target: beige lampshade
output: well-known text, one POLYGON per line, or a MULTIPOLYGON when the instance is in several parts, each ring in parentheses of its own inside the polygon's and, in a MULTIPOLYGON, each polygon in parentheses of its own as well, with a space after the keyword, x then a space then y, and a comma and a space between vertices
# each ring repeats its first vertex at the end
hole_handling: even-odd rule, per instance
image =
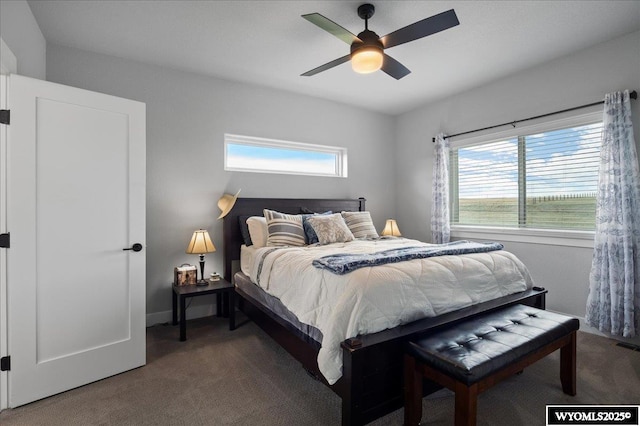
POLYGON ((386 222, 385 227, 382 232, 383 237, 384 236, 401 236, 401 235, 400 231, 396 222, 396 220, 392 219, 388 219, 386 222))
POLYGON ((200 229, 194 232, 191 240, 186 250, 186 253, 191 254, 199 254, 215 252, 216 249, 209 236, 208 231, 200 229))

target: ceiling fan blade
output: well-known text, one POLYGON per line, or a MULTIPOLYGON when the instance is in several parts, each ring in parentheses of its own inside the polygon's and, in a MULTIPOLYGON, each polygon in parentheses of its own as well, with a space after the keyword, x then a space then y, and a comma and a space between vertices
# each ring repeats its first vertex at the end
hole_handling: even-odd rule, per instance
POLYGON ((415 40, 450 28, 459 25, 459 21, 454 10, 451 10, 438 14, 414 23, 393 32, 385 36, 380 39, 385 49, 415 40))
POLYGON ((361 41, 357 36, 352 33, 336 23, 318 13, 312 13, 308 14, 302 15, 303 18, 316 25, 322 29, 330 33, 343 41, 348 44, 351 44, 355 41, 361 41))
POLYGON ((412 72, 399 62, 393 58, 386 54, 384 54, 383 64, 381 68, 385 73, 398 80, 412 72))
POLYGON ((311 76, 316 74, 327 70, 350 60, 350 54, 348 54, 318 67, 304 73, 300 76, 311 76))

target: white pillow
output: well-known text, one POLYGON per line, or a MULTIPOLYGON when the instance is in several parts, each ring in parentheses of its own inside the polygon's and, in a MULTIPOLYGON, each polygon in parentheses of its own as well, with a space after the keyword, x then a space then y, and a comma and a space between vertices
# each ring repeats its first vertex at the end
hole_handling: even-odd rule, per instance
POLYGON ((253 216, 248 218, 246 222, 248 227, 249 233, 254 247, 257 248, 265 247, 268 238, 267 223, 265 218, 261 216, 253 216))

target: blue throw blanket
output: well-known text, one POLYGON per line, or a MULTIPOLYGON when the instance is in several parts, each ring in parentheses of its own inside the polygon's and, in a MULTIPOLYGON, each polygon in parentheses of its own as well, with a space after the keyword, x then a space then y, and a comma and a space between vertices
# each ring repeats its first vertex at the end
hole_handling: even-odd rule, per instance
POLYGON ((457 255, 473 253, 481 253, 503 249, 503 245, 495 242, 487 243, 481 243, 463 240, 435 246, 416 246, 393 249, 367 254, 343 254, 329 255, 314 260, 312 264, 317 268, 326 269, 333 273, 341 275, 363 267, 368 267, 400 262, 416 259, 420 259, 437 256, 450 255, 457 255))

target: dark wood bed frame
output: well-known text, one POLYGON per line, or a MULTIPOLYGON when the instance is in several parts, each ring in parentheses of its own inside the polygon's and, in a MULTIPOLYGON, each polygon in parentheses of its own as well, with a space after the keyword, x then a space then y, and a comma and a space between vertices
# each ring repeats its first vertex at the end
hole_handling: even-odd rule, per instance
MULTIPOLYGON (((403 349, 405 342, 417 336, 436 331, 469 318, 513 304, 523 304, 544 309, 546 290, 529 290, 482 303, 432 318, 426 318, 391 329, 346 340, 341 345, 343 353, 343 375, 335 384, 329 385, 318 369, 317 358, 320 344, 272 312, 240 289, 236 288, 240 309, 252 320, 302 364, 304 368, 332 389, 342 400, 342 425, 363 425, 402 407, 403 403, 403 349)), ((235 272, 239 269, 240 249, 243 242, 239 224, 239 216, 262 216, 264 208, 291 214, 299 214, 302 208, 317 212, 365 211, 365 199, 286 199, 238 198, 231 212, 224 219, 224 278, 232 283, 235 272)), ((426 380, 423 387, 424 396, 442 388, 426 380)))

